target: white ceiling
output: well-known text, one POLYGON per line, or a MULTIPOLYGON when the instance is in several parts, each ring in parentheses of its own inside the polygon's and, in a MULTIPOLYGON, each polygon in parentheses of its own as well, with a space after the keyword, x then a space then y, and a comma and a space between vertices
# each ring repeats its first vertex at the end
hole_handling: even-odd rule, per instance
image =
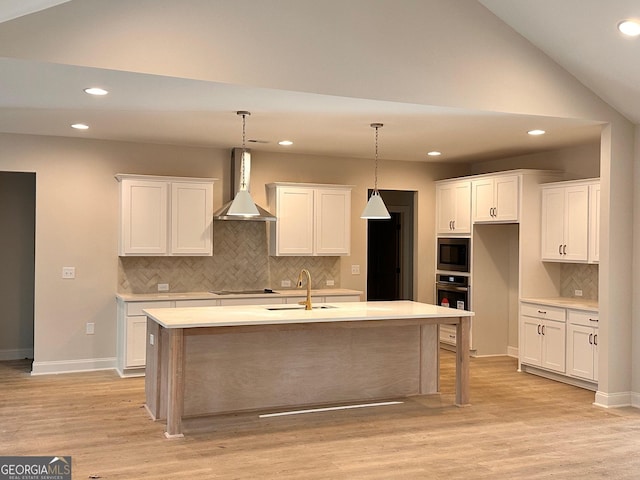
MULTIPOLYGON (((544 117, 520 116, 270 90, 118 71, 0 58, 1 81, 0 98, 0 132, 67 136, 228 148, 241 142, 241 120, 231 112, 251 105, 252 115, 247 121, 247 137, 261 142, 249 145, 254 149, 281 151, 276 141, 287 138, 296 143, 288 149, 299 153, 362 157, 370 157, 373 149, 373 130, 367 126, 373 121, 393 122, 394 132, 380 130, 381 158, 427 161, 426 151, 437 149, 446 153, 440 160, 459 160, 470 161, 504 157, 567 146, 599 138, 599 126, 592 122, 544 117), (87 85, 100 85, 112 91, 107 97, 91 97, 81 92, 87 85), (553 133, 534 138, 522 133, 533 128, 541 128, 553 133), (91 130, 77 133, 68 126, 77 122, 91 124, 91 130)), ((628 0, 538 0, 480 0, 490 9, 635 123, 640 123, 640 66, 625 59, 638 55, 640 40, 622 39, 614 28, 618 20, 632 16, 640 17, 640 2, 628 0), (563 20, 572 26, 567 34, 563 30, 563 20)), ((0 22, 63 2, 51 0, 0 0, 0 22)))

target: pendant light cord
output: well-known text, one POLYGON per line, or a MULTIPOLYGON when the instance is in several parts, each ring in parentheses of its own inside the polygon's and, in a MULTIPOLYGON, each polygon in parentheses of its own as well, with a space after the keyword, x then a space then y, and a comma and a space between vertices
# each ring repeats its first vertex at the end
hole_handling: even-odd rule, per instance
POLYGON ((378 130, 384 125, 381 123, 373 123, 369 126, 375 128, 375 154, 374 177, 374 192, 378 192, 378 165, 379 161, 378 154, 378 130))
POLYGON ((242 148, 241 171, 240 173, 241 177, 241 181, 240 190, 246 190, 245 166, 246 144, 246 116, 251 114, 247 111, 238 111, 237 114, 242 116, 242 148))

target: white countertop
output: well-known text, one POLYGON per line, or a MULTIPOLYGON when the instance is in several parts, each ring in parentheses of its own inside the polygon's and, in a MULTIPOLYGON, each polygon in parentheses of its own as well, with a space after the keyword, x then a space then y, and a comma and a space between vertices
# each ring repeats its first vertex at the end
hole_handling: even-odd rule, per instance
POLYGON ((598 311, 598 301, 573 297, 548 297, 544 298, 521 298, 521 302, 533 303, 564 308, 567 308, 590 311, 598 311))
POLYGON ((303 306, 291 305, 262 305, 201 307, 166 309, 148 309, 144 311, 149 317, 165 328, 181 328, 210 327, 312 323, 407 319, 472 317, 475 313, 467 311, 410 301, 386 301, 382 302, 343 302, 313 305, 317 307, 327 305, 335 308, 316 308, 310 311, 303 310, 303 306))
MULTIPOLYGON (((306 296, 306 289, 293 289, 273 290, 274 293, 251 293, 217 294, 210 292, 198 292, 176 293, 169 292, 163 293, 134 294, 130 293, 117 293, 116 298, 123 301, 135 301, 188 300, 214 299, 235 298, 261 298, 284 297, 302 297, 306 296)), ((362 295, 362 291, 338 288, 311 289, 312 296, 331 296, 354 295, 362 295)))

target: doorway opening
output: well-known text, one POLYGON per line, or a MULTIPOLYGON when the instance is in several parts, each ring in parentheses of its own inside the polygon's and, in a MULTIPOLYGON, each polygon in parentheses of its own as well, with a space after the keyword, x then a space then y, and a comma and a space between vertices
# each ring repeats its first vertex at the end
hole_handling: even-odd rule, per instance
POLYGON ((16 360, 33 359, 34 353, 35 246, 35 217, 36 173, 0 172, 0 240, 0 303, 3 307, 0 316, 0 360, 16 360))
POLYGON ((416 192, 410 191, 386 190, 380 190, 380 194, 391 216, 390 220, 368 220, 367 231, 367 300, 371 301, 380 300, 414 300, 413 275, 414 229, 414 204, 416 192))

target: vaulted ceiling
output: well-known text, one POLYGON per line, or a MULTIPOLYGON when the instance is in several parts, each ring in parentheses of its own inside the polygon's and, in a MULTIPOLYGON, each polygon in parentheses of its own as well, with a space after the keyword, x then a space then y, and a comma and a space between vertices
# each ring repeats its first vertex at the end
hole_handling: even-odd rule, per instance
MULTIPOLYGON (((375 121, 388 122, 394 126, 392 131, 381 130, 382 157, 429 162, 426 151, 439 149, 444 155, 437 160, 470 161, 510 156, 598 140, 600 127, 596 121, 509 114, 278 90, 60 63, 43 62, 26 58, 0 58, 0 132, 68 136, 228 148, 240 144, 241 124, 234 110, 249 108, 261 113, 247 119, 247 132, 251 148, 281 152, 278 140, 290 139, 295 142, 289 151, 301 153, 361 157, 371 157, 373 133, 368 124, 375 121), (112 93, 103 98, 93 98, 82 93, 82 88, 96 84, 107 86, 112 93), (554 133, 534 140, 522 133, 534 127, 554 133), (92 127, 86 132, 73 132, 68 125, 76 122, 88 123, 92 127)), ((640 64, 635 60, 640 52, 640 39, 624 39, 616 30, 617 21, 631 17, 640 18, 640 3, 630 0, 535 0, 479 0, 490 10, 634 123, 640 123, 640 64)), ((0 22, 10 22, 19 17, 67 3, 53 0, 0 0, 0 22)))

